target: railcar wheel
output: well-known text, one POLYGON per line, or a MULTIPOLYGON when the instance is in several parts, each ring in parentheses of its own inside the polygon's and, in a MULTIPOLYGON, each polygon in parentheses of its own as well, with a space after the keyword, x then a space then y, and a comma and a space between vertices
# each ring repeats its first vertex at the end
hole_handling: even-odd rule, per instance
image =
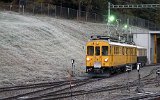
POLYGON ((111 75, 111 73, 108 73, 107 72, 106 77, 110 77, 111 75))

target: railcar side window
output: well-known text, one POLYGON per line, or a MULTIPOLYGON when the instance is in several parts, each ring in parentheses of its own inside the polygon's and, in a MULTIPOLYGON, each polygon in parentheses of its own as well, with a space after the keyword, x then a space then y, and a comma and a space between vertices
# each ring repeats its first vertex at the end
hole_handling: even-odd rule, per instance
POLYGON ((147 56, 147 51, 145 49, 145 56, 147 56))
POLYGON ((102 46, 102 56, 107 56, 108 54, 108 46, 102 46))
POLYGON ((92 56, 94 55, 94 46, 88 46, 87 49, 87 55, 92 56))
POLYGON ((112 47, 110 45, 110 56, 112 53, 112 47))
POLYGON ((128 49, 126 48, 125 47, 126 51, 125 49, 125 55, 127 55, 127 53, 128 49))
POLYGON ((123 56, 125 51, 123 50, 125 50, 123 46, 122 49, 122 54, 123 56))
POLYGON ((98 46, 96 47, 95 48, 95 55, 98 56, 100 55, 100 47, 98 46))

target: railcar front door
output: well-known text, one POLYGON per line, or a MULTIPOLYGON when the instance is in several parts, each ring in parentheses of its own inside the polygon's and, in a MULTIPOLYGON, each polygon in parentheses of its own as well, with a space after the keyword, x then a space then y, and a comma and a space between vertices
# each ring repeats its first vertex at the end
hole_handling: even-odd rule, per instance
POLYGON ((94 68, 96 69, 100 69, 102 67, 101 62, 101 47, 99 46, 95 46, 95 50, 94 61, 94 68))

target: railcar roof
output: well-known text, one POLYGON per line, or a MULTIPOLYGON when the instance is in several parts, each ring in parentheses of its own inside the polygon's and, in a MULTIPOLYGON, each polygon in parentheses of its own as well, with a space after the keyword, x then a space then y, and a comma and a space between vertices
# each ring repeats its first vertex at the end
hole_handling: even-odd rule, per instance
POLYGON ((132 45, 123 43, 111 42, 109 42, 110 45, 114 45, 127 47, 136 47, 134 48, 138 47, 136 45, 132 45))
POLYGON ((114 45, 127 47, 134 47, 140 49, 147 49, 145 47, 134 45, 132 45, 124 43, 112 42, 110 42, 106 40, 92 40, 88 42, 99 41, 103 41, 107 42, 111 45, 114 45))
POLYGON ((146 48, 141 46, 137 46, 138 49, 146 49, 146 48))

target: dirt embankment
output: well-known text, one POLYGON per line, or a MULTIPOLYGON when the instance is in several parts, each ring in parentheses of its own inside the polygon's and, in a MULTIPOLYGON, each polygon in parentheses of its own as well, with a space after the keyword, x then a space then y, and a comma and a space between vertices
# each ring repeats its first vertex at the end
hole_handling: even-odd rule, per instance
POLYGON ((29 82, 34 82, 51 80, 63 78, 67 77, 67 70, 70 69, 71 63, 71 59, 76 59, 76 69, 79 71, 83 71, 84 67, 85 59, 84 61, 85 55, 85 50, 83 47, 91 34, 96 33, 100 34, 106 31, 106 24, 101 24, 82 22, 61 19, 49 18, 51 17, 24 15, 19 15, 18 13, 10 12, 0 12, 0 85, 4 85, 19 84, 29 82))

